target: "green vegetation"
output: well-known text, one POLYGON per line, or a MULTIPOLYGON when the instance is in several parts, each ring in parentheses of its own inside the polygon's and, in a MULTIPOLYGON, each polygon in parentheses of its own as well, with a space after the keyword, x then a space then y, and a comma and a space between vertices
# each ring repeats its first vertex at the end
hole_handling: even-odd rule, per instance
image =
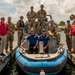
POLYGON ((75 15, 73 14, 71 14, 69 18, 71 19, 69 20, 75 20, 75 15))
POLYGON ((63 21, 59 21, 61 22, 57 25, 61 26, 65 26, 65 22, 63 21))
POLYGON ((71 14, 69 17, 72 22, 73 20, 72 24, 75 24, 75 14, 71 14))
POLYGON ((59 25, 58 23, 58 28, 62 30, 64 30, 66 26, 66 23, 64 21, 60 21, 59 25))

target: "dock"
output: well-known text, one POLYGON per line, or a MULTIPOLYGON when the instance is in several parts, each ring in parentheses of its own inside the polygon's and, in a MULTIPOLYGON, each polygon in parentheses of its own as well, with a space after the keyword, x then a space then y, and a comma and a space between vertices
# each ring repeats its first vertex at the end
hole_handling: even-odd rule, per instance
POLYGON ((68 53, 68 57, 73 64, 75 65, 75 54, 73 54, 73 53, 68 51, 67 49, 66 40, 65 34, 64 34, 62 30, 61 34, 62 32, 61 37, 61 42, 65 43, 64 44, 63 47, 66 48, 66 49, 68 53))
POLYGON ((15 32, 16 37, 15 35, 13 45, 13 50, 11 51, 9 51, 9 48, 8 50, 9 52, 7 54, 4 49, 5 56, 0 56, 0 73, 9 62, 15 54, 15 53, 17 46, 17 32, 15 32))

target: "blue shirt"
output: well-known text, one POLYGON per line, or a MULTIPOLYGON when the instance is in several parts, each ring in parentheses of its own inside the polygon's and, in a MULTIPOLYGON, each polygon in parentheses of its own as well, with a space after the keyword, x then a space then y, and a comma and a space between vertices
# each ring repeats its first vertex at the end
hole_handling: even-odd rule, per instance
POLYGON ((46 45, 47 45, 47 44, 50 39, 48 35, 42 36, 44 35, 40 35, 39 40, 39 41, 43 41, 43 44, 46 45))
POLYGON ((37 39, 38 41, 38 37, 35 33, 34 35, 29 35, 27 38, 28 41, 29 39, 30 44, 36 44, 37 39))

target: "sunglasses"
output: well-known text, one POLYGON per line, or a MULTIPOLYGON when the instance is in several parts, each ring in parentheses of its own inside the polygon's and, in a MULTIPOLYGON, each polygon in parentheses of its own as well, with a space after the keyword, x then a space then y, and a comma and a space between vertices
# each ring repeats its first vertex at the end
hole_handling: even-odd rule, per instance
POLYGON ((35 31, 30 31, 33 32, 35 31))
POLYGON ((7 19, 10 20, 12 19, 7 19))
POLYGON ((4 20, 6 19, 2 19, 0 20, 4 20))
POLYGON ((41 31, 44 32, 46 31, 41 31))

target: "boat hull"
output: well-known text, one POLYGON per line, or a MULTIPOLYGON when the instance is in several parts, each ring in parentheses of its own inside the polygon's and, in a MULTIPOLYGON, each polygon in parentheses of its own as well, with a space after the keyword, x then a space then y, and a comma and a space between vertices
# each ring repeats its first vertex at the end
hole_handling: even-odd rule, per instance
POLYGON ((26 73, 29 75, 39 75, 39 74, 42 68, 45 72, 46 74, 47 75, 54 75, 58 73, 62 70, 66 63, 67 59, 67 52, 65 48, 62 55, 61 53, 57 58, 56 58, 52 60, 53 59, 49 60, 41 60, 43 61, 37 60, 39 61, 35 60, 31 60, 24 57, 20 52, 18 48, 17 47, 16 53, 16 57, 18 66, 26 73))

